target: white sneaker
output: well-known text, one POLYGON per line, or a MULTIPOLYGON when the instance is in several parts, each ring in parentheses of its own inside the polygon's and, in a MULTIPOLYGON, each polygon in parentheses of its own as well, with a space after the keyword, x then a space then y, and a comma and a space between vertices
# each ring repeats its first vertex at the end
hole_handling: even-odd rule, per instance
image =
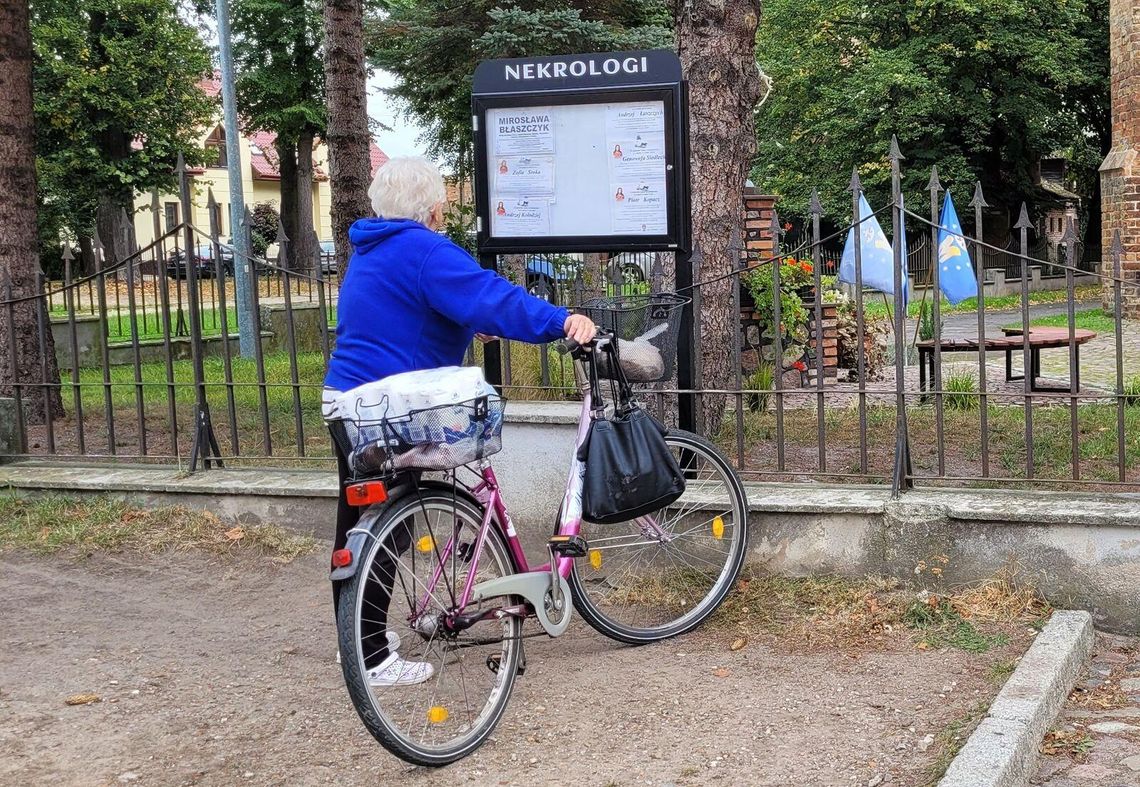
POLYGON ((398 634, 392 630, 386 633, 389 654, 386 659, 377 666, 369 670, 367 674, 370 685, 375 688, 414 685, 428 681, 434 675, 434 667, 431 663, 405 660, 397 652, 401 642, 398 634))

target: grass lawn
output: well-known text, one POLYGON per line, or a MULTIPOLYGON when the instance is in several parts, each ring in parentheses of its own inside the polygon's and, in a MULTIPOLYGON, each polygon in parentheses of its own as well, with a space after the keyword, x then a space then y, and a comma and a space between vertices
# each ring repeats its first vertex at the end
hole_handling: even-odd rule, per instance
MULTIPOLYGON (((1085 329, 1093 331, 1100 335, 1114 336, 1116 328, 1113 315, 1104 311, 1100 308, 1075 311, 1075 327, 1079 329, 1085 329)), ((1068 314, 1058 314, 1031 320, 1031 325, 1036 326, 1068 328, 1068 314)))
MULTIPOLYGON (((988 298, 985 302, 986 311, 1016 310, 1021 307, 1021 295, 1012 295, 988 298)), ((878 294, 865 293, 864 298, 864 311, 868 317, 886 317, 889 313, 888 306, 878 294)), ((1031 292, 1029 296, 1030 305, 1034 305, 1067 302, 1067 290, 1052 290, 1048 291, 1031 292)), ((977 298, 969 298, 956 305, 951 304, 943 297, 940 308, 943 315, 955 313, 977 312, 977 298)), ((1076 287, 1074 294, 1076 302, 1094 300, 1100 297, 1100 286, 1092 286, 1076 287)), ((909 317, 917 319, 923 301, 922 297, 916 297, 908 306, 907 312, 909 317)), ((894 304, 888 299, 892 309, 894 304)))

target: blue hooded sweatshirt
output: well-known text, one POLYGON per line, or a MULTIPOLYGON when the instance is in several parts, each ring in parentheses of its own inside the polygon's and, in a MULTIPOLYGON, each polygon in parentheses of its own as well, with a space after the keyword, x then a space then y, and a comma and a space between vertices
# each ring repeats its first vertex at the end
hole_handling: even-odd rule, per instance
POLYGON ((462 364, 464 354, 476 332, 532 343, 561 339, 568 311, 531 295, 494 272, 484 268, 449 239, 412 220, 371 218, 355 221, 348 234, 355 250, 340 288, 335 349, 329 363, 324 385, 342 391, 398 373, 462 364))

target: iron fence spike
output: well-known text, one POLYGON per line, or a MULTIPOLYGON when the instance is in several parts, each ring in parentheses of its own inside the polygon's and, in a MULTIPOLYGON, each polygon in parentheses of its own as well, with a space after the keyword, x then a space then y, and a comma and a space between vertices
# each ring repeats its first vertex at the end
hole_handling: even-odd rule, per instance
POLYGON ((61 260, 66 261, 73 261, 74 257, 72 252, 70 243, 63 243, 63 251, 61 255, 61 260))
POLYGON ((861 192, 862 188, 858 165, 853 166, 851 181, 849 183, 848 190, 852 192, 861 192))
POLYGON ((180 175, 184 174, 186 170, 186 166, 184 156, 180 150, 177 154, 175 172, 176 174, 180 175))
POLYGON ((1017 222, 1014 226, 1014 229, 1032 229, 1033 226, 1028 214, 1026 203, 1024 201, 1021 203, 1019 217, 1017 222))
POLYGON ((937 166, 936 164, 931 166, 931 173, 930 178, 926 187, 928 191, 936 193, 942 191, 943 189, 939 179, 937 166))
POLYGON ((207 209, 213 214, 214 209, 218 206, 211 186, 207 187, 207 209))
POLYGON ((1060 241, 1066 245, 1070 245, 1075 242, 1078 238, 1075 225, 1075 220, 1071 218, 1066 217, 1065 222, 1065 229, 1060 241))
POLYGON ((976 181, 975 186, 974 194, 969 204, 972 207, 980 207, 984 208, 989 206, 984 197, 980 181, 976 181))
POLYGON ((1124 251, 1121 234, 1119 229, 1114 229, 1113 238, 1111 249, 1111 253, 1115 255, 1122 255, 1124 251))
POLYGON ((810 204, 809 209, 811 213, 821 215, 823 210, 818 190, 813 188, 810 199, 810 204))
POLYGON ((277 232, 275 240, 279 244, 283 242, 288 242, 289 239, 287 237, 282 223, 279 218, 277 232))
POLYGON ((102 252, 104 248, 98 230, 95 231, 92 237, 92 248, 98 252, 102 252))
POLYGON ((905 158, 902 154, 898 144, 897 136, 892 134, 889 156, 889 160, 896 162, 905 160, 905 158))

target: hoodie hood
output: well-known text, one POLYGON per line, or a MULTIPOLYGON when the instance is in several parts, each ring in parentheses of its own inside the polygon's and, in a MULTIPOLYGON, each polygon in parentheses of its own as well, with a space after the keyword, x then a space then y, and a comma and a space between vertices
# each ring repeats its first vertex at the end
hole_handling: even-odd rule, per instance
POLYGON ((356 252, 362 254, 367 254, 379 244, 402 232, 413 230, 431 231, 422 224, 410 219, 388 219, 377 217, 357 220, 349 229, 349 239, 356 252))

